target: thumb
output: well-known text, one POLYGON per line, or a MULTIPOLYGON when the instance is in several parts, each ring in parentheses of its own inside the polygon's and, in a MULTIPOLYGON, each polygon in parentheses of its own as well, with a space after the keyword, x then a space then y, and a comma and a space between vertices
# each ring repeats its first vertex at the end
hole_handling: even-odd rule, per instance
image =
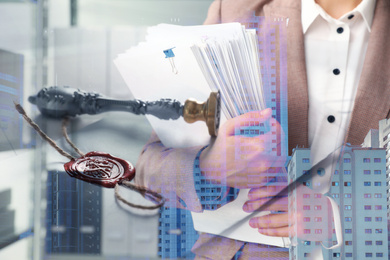
POLYGON ((225 128, 226 134, 227 135, 235 135, 235 129, 241 126, 245 126, 245 123, 248 122, 253 121, 257 121, 258 123, 262 123, 266 121, 270 118, 272 114, 272 110, 269 108, 266 109, 261 111, 252 111, 236 117, 229 120, 225 123, 223 127, 225 128))

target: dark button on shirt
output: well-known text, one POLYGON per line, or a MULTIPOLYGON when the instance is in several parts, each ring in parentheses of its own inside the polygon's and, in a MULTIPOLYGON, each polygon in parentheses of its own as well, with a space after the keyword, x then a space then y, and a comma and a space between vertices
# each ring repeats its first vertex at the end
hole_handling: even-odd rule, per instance
POLYGON ((339 75, 340 74, 340 70, 336 68, 336 69, 333 70, 333 74, 335 75, 339 75))
POLYGON ((333 115, 329 115, 327 119, 329 123, 331 123, 335 122, 335 117, 333 115))
POLYGON ((342 27, 338 27, 340 28, 337 28, 337 33, 341 34, 342 32, 343 34, 344 29, 342 27))

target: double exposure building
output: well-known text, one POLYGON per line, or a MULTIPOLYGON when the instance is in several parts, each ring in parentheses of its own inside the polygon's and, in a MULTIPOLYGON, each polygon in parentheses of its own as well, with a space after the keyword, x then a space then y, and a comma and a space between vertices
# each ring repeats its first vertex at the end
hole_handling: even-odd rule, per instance
MULTIPOLYGON (((307 178, 298 188, 290 190, 289 203, 289 210, 295 225, 291 237, 293 245, 290 249, 290 259, 312 259, 314 252, 320 248, 325 259, 360 259, 387 258, 388 252, 386 202, 386 154, 384 149, 355 147, 347 145, 344 149, 342 156, 333 171, 333 176, 329 185, 329 192, 325 194, 317 193, 312 189, 316 184, 307 178), (323 247, 329 247, 337 244, 335 224, 332 210, 325 195, 333 198, 339 207, 343 241, 340 247, 326 251, 323 247)), ((310 156, 310 149, 304 148, 296 148, 288 167, 289 173, 289 181, 292 182, 303 175, 310 174, 311 167, 310 156)))

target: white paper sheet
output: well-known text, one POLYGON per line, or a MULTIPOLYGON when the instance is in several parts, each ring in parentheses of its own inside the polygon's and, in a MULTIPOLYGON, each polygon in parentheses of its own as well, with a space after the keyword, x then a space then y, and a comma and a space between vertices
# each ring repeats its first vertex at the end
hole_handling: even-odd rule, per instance
MULTIPOLYGON (((171 45, 166 45, 162 47, 148 47, 140 48, 116 59, 115 63, 125 81, 130 88, 135 98, 145 101, 149 101, 158 100, 162 98, 169 98, 176 99, 184 104, 185 100, 189 98, 194 98, 201 102, 206 101, 210 94, 210 90, 190 50, 186 45, 181 45, 176 43, 171 45), (169 60, 165 58, 163 51, 168 48, 173 48, 175 56, 174 61, 179 74, 173 73, 169 60)), ((148 114, 147 118, 165 146, 170 147, 186 147, 209 144, 210 138, 205 122, 196 122, 192 124, 186 123, 183 118, 176 120, 162 120, 148 114)))
MULTIPOLYGON (((249 224, 249 219, 246 221, 237 225, 236 223, 251 214, 251 213, 244 212, 242 208, 244 204, 248 199, 247 194, 248 196, 249 189, 241 189, 236 199, 233 201, 223 206, 216 210, 212 211, 205 210, 201 213, 191 212, 195 228, 197 231, 209 233, 226 237, 237 240, 248 242, 266 244, 281 247, 287 247, 290 245, 290 241, 288 237, 276 237, 261 235, 256 228, 251 228, 249 224)), ((253 217, 263 216, 269 214, 269 211, 262 211, 264 212, 259 212, 253 215, 253 217)))

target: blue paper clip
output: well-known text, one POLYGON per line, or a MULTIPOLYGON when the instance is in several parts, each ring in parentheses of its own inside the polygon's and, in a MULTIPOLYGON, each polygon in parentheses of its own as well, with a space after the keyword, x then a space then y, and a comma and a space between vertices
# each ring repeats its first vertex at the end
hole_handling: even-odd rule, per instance
POLYGON ((170 49, 168 49, 163 51, 164 55, 165 53, 165 58, 168 58, 172 68, 172 72, 175 74, 178 74, 178 71, 174 63, 174 58, 175 56, 173 52, 173 48, 176 48, 174 47, 170 49))
POLYGON ((165 58, 171 58, 175 57, 175 56, 172 49, 174 49, 172 48, 170 49, 168 49, 163 51, 166 56, 165 58))

